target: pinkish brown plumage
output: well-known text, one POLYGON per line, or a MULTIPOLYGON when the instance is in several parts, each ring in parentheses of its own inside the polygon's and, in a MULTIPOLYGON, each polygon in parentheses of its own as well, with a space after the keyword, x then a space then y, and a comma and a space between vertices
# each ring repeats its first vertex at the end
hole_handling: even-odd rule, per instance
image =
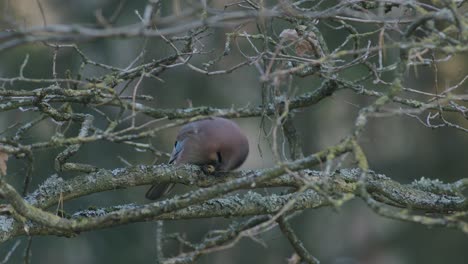
MULTIPOLYGON (((214 117, 188 123, 183 126, 178 133, 173 151, 169 163, 180 164, 192 164, 201 166, 212 165, 216 171, 228 171, 233 170, 241 166, 247 157, 249 150, 248 140, 235 122, 224 118, 214 117)), ((173 188, 174 184, 165 184, 153 185, 146 194, 147 199, 157 199, 166 194, 173 188)))

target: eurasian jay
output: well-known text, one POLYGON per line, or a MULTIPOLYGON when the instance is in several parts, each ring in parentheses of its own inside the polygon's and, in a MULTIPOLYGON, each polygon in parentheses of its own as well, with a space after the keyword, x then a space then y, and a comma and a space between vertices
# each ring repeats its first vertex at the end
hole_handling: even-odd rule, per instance
MULTIPOLYGON (((233 170, 241 166, 246 159, 249 151, 249 145, 246 137, 235 122, 224 118, 214 117, 191 122, 183 126, 178 133, 176 140, 169 162, 171 164, 192 164, 202 166, 210 172, 217 171, 228 171, 233 170)), ((154 185, 146 192, 146 198, 153 200, 158 199, 166 194, 174 187, 175 183, 154 185)))

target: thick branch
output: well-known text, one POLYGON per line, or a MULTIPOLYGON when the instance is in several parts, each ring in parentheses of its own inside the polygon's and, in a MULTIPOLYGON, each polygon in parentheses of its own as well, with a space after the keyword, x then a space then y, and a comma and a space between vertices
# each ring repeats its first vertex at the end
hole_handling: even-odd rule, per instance
POLYGON ((285 173, 287 169, 295 171, 304 169, 319 164, 325 160, 329 155, 338 156, 350 150, 349 141, 345 141, 336 146, 309 156, 306 158, 259 172, 252 172, 247 174, 243 177, 202 189, 195 190, 186 195, 152 203, 138 208, 132 208, 118 211, 102 216, 77 220, 61 218, 31 205, 21 198, 19 194, 10 185, 3 181, 0 182, 0 193, 19 216, 50 228, 56 229, 65 232, 77 232, 86 231, 150 219, 163 214, 179 210, 187 207, 216 197, 238 189, 244 188, 265 181, 278 177, 285 173))
MULTIPOLYGON (((225 181, 231 182, 237 178, 243 179, 246 175, 261 174, 265 171, 249 171, 234 173, 230 173, 224 177, 205 177, 200 170, 192 166, 184 166, 176 168, 165 165, 158 166, 139 166, 132 168, 111 171, 102 171, 81 176, 68 181, 64 181, 56 177, 51 178, 35 192, 25 199, 41 209, 51 206, 58 202, 62 189, 64 201, 91 193, 138 185, 165 182, 174 182, 186 184, 194 184, 201 187, 216 184, 225 181), (72 194, 74 190, 81 195, 72 194)), ((160 220, 167 220, 218 217, 238 217, 263 214, 273 214, 279 210, 294 197, 297 201, 291 210, 300 210, 330 205, 330 200, 312 190, 297 194, 278 195, 264 196, 251 192, 242 197, 236 196, 213 199, 200 204, 171 212, 140 218, 135 218, 130 222, 160 220)), ((468 207, 468 201, 459 193, 468 185, 466 180, 461 180, 452 184, 444 184, 439 181, 424 180, 415 182, 409 185, 402 185, 382 175, 370 174, 366 183, 369 193, 376 199, 393 206, 419 209, 429 212, 447 213, 449 211, 466 211, 468 207)), ((314 185, 325 186, 330 191, 329 195, 338 194, 360 194, 358 184, 361 170, 341 170, 330 177, 321 176, 321 172, 305 170, 300 172, 314 185)), ((131 212, 136 212, 148 209, 148 206, 129 205, 96 210, 87 210, 75 213, 73 219, 85 219, 91 217, 103 217, 109 214, 115 214, 123 218, 131 212)), ((10 217, 0 216, 1 242, 16 236, 25 234, 21 224, 10 217)), ((297 187, 303 185, 302 180, 289 175, 284 175, 275 179, 269 180, 246 188, 261 187, 277 187, 284 186, 297 187)), ((31 225, 29 229, 31 235, 45 235, 49 234, 70 235, 70 233, 48 228, 38 225, 31 225)), ((107 227, 103 225, 95 229, 107 227)))

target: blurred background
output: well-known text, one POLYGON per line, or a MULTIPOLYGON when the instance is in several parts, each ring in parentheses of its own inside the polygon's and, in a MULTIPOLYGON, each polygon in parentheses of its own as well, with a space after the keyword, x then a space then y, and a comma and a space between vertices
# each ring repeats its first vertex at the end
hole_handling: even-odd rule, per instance
MULTIPOLYGON (((448 229, 429 229, 420 225, 385 219, 372 212, 362 201, 355 199, 339 209, 325 208, 305 211, 291 223, 312 254, 324 263, 351 264, 468 263, 468 237, 460 231, 448 229)), ((424 126, 414 118, 402 115, 371 119, 361 139, 372 169, 402 183, 409 183, 422 177, 451 182, 468 176, 468 135, 456 129, 431 129, 424 126)), ((165 82, 147 78, 143 79, 139 92, 156 98, 148 105, 159 108, 179 108, 204 105, 223 108, 260 105, 261 101, 261 84, 255 66, 247 66, 227 75, 209 76, 194 72, 187 67, 175 67, 158 76, 165 82)), ((155 223, 137 223, 109 229, 84 233, 74 238, 64 238, 51 236, 35 237, 32 243, 32 263, 152 263, 155 256, 155 223)), ((295 113, 294 120, 301 138, 304 154, 313 153, 338 142, 351 132, 359 109, 374 100, 348 91, 340 91, 316 105, 295 113)), ((147 1, 91 0, 40 0, 48 24, 96 24, 96 13, 109 18, 121 3, 122 10, 115 25, 139 23, 135 11, 143 12, 147 1)), ((80 49, 92 60, 125 69, 138 56, 147 40, 144 62, 162 58, 174 51, 160 39, 133 38, 129 39, 108 39, 77 44, 80 49)), ((233 248, 202 257, 198 263, 286 263, 293 251, 289 243, 276 227, 260 237, 264 245, 245 238, 233 248)), ((0 77, 16 77, 25 56, 29 53, 29 62, 24 71, 25 76, 33 78, 52 78, 52 49, 38 43, 0 53, 0 77)), ((105 142, 84 145, 74 160, 109 169, 126 166, 118 156, 133 164, 153 164, 155 157, 149 152, 141 152, 127 146, 105 142)), ((274 164, 270 145, 258 118, 244 118, 235 120, 248 135, 251 151, 248 159, 241 169, 265 168, 274 164)), ((65 203, 64 210, 71 212, 91 206, 102 207, 126 203, 148 203, 144 196, 147 186, 95 194, 65 203)), ((36 0, 5 0, 0 3, 2 19, 0 26, 2 31, 13 27, 8 21, 15 21, 19 27, 42 26, 44 22, 36 0)), ((183 232, 196 243, 208 230, 225 228, 233 219, 172 220, 165 223, 166 232, 183 232)), ((439 85, 443 88, 459 82, 466 74, 466 56, 458 56, 438 65, 439 85)), ((232 32, 231 28, 216 28, 209 31, 212 35, 200 40, 205 50, 213 50, 213 53, 197 56, 191 63, 199 65, 223 53, 226 32, 232 32)), ((32 190, 54 173, 54 158, 60 150, 55 149, 36 152, 35 168, 32 190)), ((407 73, 406 87, 434 93, 434 78, 432 69, 422 67, 407 73)), ((67 69, 76 75, 82 60, 73 50, 60 49, 57 59, 57 74, 63 78, 67 69)), ((241 53, 255 54, 247 43, 241 41, 232 47, 232 53, 217 64, 215 69, 226 69, 242 61, 241 53)), ((0 132, 16 122, 31 121, 38 114, 15 110, 0 113, 0 132)), ((55 132, 56 124, 48 120, 27 133, 27 142, 46 140, 55 132)), ((170 152, 177 132, 177 128, 163 131, 149 142, 160 151, 170 152)), ((25 161, 11 158, 8 164, 8 181, 21 187, 25 170, 25 161)), ((347 36, 319 23, 325 39, 332 49, 340 44, 347 36)), ((314 90, 320 82, 312 77, 293 80, 298 94, 314 90)), ((189 1, 162 1, 161 17, 181 11, 189 1)), ((11 259, 10 263, 21 263, 27 239, 21 238, 22 242, 11 259)), ((107 72, 87 65, 84 72, 85 77, 97 77, 107 72)), ((288 24, 280 21, 272 21, 272 32, 276 37, 288 24)), ((32 89, 40 87, 29 83, 16 82, 8 86, 17 89, 32 89)), ((15 241, 0 245, 0 260, 4 257, 15 241)), ((364 68, 356 67, 345 72, 344 76, 363 75, 364 68)), ((208 1, 211 7, 221 8, 236 1, 208 1)), ((253 35, 256 31, 255 23, 249 23, 242 29, 253 35)), ((167 255, 174 254, 176 245, 169 242, 165 248, 167 255)), ((451 120, 467 127, 466 121, 460 118, 451 120)), ((186 192, 190 187, 178 186, 176 192, 186 192)), ((460 92, 468 92, 466 85, 461 85, 460 92)), ((167 160, 156 160, 161 164, 167 160)), ((271 5, 274 1, 264 1, 271 5)), ((72 177, 64 173, 62 177, 72 177)))

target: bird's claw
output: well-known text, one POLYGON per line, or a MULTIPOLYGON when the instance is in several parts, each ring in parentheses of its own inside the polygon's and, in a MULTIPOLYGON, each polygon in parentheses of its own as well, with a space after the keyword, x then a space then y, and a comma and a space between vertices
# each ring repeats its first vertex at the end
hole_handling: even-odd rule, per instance
POLYGON ((205 174, 213 174, 215 171, 215 167, 212 165, 205 165, 201 167, 203 168, 202 169, 205 174))

